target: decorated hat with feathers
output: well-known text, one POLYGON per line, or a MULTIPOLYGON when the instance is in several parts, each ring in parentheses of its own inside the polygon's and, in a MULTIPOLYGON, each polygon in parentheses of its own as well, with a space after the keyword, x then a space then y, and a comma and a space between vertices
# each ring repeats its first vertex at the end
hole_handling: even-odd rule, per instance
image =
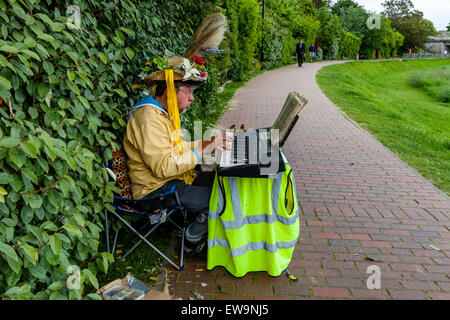
POLYGON ((224 37, 225 32, 227 28, 227 21, 225 16, 221 12, 219 7, 219 12, 208 15, 201 23, 187 47, 183 56, 168 57, 158 57, 154 59, 152 63, 146 63, 148 65, 140 75, 148 84, 152 84, 156 82, 165 80, 165 69, 173 69, 173 80, 187 82, 193 85, 201 85, 206 81, 208 74, 204 65, 206 60, 201 56, 209 52, 217 52, 218 48, 224 37), (153 71, 148 76, 145 71, 153 71))

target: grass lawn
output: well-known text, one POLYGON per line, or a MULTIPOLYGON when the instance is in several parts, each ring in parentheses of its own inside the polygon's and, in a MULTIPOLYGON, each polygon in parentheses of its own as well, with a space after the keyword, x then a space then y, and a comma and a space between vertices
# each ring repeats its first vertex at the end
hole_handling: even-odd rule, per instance
POLYGON ((316 80, 323 92, 340 108, 349 116, 372 134, 382 143, 444 192, 450 196, 450 102, 437 94, 433 94, 436 87, 445 94, 449 89, 448 69, 450 65, 450 59, 438 59, 428 60, 421 60, 362 62, 353 62, 323 67, 316 76, 316 80), (413 86, 410 80, 413 75, 435 75, 433 81, 429 81, 420 86, 413 86))

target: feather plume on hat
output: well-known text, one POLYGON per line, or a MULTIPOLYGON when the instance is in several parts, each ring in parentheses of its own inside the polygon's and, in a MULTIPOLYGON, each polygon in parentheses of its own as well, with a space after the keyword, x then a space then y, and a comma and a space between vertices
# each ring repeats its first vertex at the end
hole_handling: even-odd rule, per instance
POLYGON ((188 59, 191 59, 192 56, 201 51, 206 47, 215 48, 219 46, 224 37, 224 34, 227 28, 227 22, 226 17, 222 14, 220 9, 219 13, 210 14, 204 19, 194 35, 188 46, 185 51, 183 56, 188 59))

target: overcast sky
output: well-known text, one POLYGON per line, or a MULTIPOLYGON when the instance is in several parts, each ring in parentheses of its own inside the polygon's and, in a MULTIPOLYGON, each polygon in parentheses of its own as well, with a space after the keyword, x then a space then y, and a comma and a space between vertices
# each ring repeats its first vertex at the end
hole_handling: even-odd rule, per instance
MULTIPOLYGON (((415 9, 423 12, 425 18, 433 22, 434 25, 437 31, 445 30, 450 21, 450 0, 412 0, 415 9)), ((379 13, 383 10, 382 3, 386 1, 383 0, 353 0, 362 5, 365 9, 369 11, 373 11, 379 13)))

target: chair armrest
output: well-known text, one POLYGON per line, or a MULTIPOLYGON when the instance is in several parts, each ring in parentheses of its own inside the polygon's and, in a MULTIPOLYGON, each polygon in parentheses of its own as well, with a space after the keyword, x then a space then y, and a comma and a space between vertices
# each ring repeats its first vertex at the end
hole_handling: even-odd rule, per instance
POLYGON ((168 191, 164 193, 159 195, 161 197, 163 197, 167 195, 171 194, 175 192, 176 186, 171 186, 169 190, 168 191))

